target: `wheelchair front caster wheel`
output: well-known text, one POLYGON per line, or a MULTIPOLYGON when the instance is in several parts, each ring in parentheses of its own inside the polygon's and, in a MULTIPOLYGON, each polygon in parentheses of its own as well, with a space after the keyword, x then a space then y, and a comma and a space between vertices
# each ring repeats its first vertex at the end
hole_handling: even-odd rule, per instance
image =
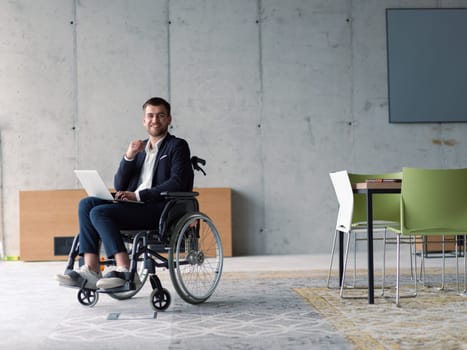
POLYGON ((98 301, 98 294, 95 290, 87 289, 80 289, 78 292, 77 296, 78 300, 82 305, 87 306, 93 307, 98 301))
POLYGON ((171 297, 170 294, 167 289, 163 288, 160 292, 157 288, 153 290, 150 296, 150 300, 151 306, 155 311, 162 311, 166 310, 169 306, 171 301, 171 297))

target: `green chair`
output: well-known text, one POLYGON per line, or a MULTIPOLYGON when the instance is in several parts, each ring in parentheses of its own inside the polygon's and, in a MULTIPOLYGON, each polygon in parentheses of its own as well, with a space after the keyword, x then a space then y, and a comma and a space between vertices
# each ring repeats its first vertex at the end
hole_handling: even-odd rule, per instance
MULTIPOLYGON (((363 182, 369 179, 400 179, 403 173, 371 174, 357 174, 349 173, 345 170, 329 174, 333 184, 339 204, 339 209, 335 235, 332 244, 331 259, 327 282, 328 288, 332 269, 337 235, 339 231, 346 233, 347 237, 346 246, 344 250, 344 266, 342 280, 340 283, 341 288, 340 295, 344 298, 345 278, 351 238, 353 233, 355 237, 355 243, 359 240, 366 240, 367 232, 366 219, 366 199, 364 194, 353 194, 352 189, 352 183, 363 182), (363 233, 362 238, 357 238, 358 233, 363 233)), ((386 194, 384 195, 374 195, 373 200, 373 207, 374 229, 385 232, 386 226, 390 225, 399 227, 399 210, 400 194, 386 194)), ((356 254, 354 254, 354 272, 353 287, 355 287, 356 273, 356 254)))
MULTIPOLYGON (((400 204, 401 227, 397 228, 393 227, 387 228, 397 234, 396 291, 396 304, 399 305, 400 291, 400 242, 401 236, 417 236, 438 235, 443 236, 464 235, 464 242, 467 231, 467 169, 430 169, 404 168, 400 204)), ((464 249, 464 293, 465 291, 465 253, 464 249)), ((459 279, 457 274, 457 288, 459 293, 459 279)), ((457 273, 458 271, 458 260, 457 263, 457 273)), ((455 258, 458 259, 458 253, 455 258)))
MULTIPOLYGON (((382 231, 384 235, 382 239, 384 241, 383 260, 382 295, 384 295, 385 287, 385 274, 386 252, 386 245, 392 241, 387 238, 387 227, 399 228, 400 224, 400 194, 374 194, 372 199, 373 203, 373 214, 374 226, 376 230, 382 231)), ((361 183, 373 179, 402 179, 402 172, 393 172, 395 173, 371 174, 348 173, 351 183, 361 183)), ((367 217, 366 204, 366 198, 365 194, 354 194, 354 218, 356 222, 363 222, 366 224, 367 217)), ((355 234, 354 243, 356 253, 356 245, 358 241, 366 241, 366 235, 359 237, 355 234)), ((411 272, 416 271, 416 259, 415 262, 415 270, 412 263, 412 259, 410 259, 411 272)), ((416 247, 412 245, 412 239, 405 242, 410 244, 410 251, 416 247)), ((355 280, 356 269, 354 267, 354 280, 355 280)), ((354 266, 356 266, 355 255, 354 253, 354 266)))
MULTIPOLYGON (((400 194, 373 194, 373 211, 374 231, 384 233, 382 240, 384 241, 383 266, 382 289, 382 295, 384 295, 386 250, 385 248, 387 240, 386 235, 387 227, 394 227, 398 228, 400 225, 400 212, 399 208, 400 198, 400 194)), ((357 234, 363 231, 356 231, 354 237, 354 259, 353 280, 356 281, 356 258, 357 242, 367 240, 366 222, 367 218, 366 201, 366 196, 363 194, 354 194, 354 215, 353 220, 357 223, 360 228, 364 225, 365 229, 362 236, 357 234)), ((349 178, 352 183, 358 183, 365 182, 372 179, 402 179, 402 172, 393 172, 395 173, 371 174, 367 174, 349 173, 349 178)), ((344 288, 347 265, 348 255, 350 251, 349 246, 351 238, 351 233, 347 237, 347 245, 343 275, 343 280, 341 286, 341 297, 343 297, 344 288)), ((382 238, 373 238, 377 240, 382 238)))
MULTIPOLYGON (((393 223, 400 223, 400 194, 373 194, 373 216, 375 221, 393 223)), ((351 183, 361 183, 371 179, 402 179, 402 172, 394 172, 396 173, 378 174, 363 174, 349 173, 349 176, 351 183)), ((366 222, 366 199, 364 194, 355 194, 354 199, 354 219, 358 222, 366 222)))

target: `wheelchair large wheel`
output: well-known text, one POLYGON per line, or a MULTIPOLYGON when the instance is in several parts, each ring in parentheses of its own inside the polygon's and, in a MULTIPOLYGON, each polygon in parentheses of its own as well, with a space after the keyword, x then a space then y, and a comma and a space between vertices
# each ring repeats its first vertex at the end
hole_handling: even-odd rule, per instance
POLYGON ((141 290, 145 283, 147 278, 148 278, 148 270, 145 268, 144 263, 144 253, 142 253, 138 256, 137 261, 137 263, 136 272, 141 282, 141 284, 136 286, 136 289, 125 292, 112 293, 108 293, 109 296, 115 299, 120 300, 124 300, 132 298, 135 295, 141 290))
POLYGON ((168 258, 168 265, 171 279, 175 289, 181 298, 187 302, 193 304, 198 304, 207 300, 212 294, 216 288, 221 277, 223 264, 223 253, 221 241, 219 234, 211 219, 204 214, 197 212, 185 214, 178 222, 172 234, 168 258))

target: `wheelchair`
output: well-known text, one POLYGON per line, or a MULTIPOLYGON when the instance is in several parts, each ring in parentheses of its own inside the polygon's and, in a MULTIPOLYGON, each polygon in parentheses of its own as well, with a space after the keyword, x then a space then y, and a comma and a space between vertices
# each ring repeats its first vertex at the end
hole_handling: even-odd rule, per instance
MULTIPOLYGON (((211 219, 206 215, 200 212, 197 198, 198 192, 165 192, 160 194, 165 198, 165 205, 155 229, 123 230, 121 233, 130 257, 130 268, 124 285, 113 289, 93 289, 85 288, 86 281, 74 271, 74 265, 79 252, 79 234, 75 236, 69 254, 65 272, 78 281, 80 286, 77 294, 78 302, 85 306, 94 306, 98 302, 99 294, 106 294, 115 299, 121 300, 130 299, 140 291, 148 279, 151 283, 152 291, 150 295, 150 304, 154 311, 164 311, 170 306, 171 296, 168 290, 164 288, 156 272, 156 268, 162 268, 167 269, 176 292, 185 302, 192 304, 199 304, 205 302, 214 292, 221 278, 223 265, 223 253, 221 239, 217 229, 211 219), (135 284, 134 279, 136 273, 141 283, 135 284)), ((191 160, 193 168, 206 174, 200 166, 206 164, 205 160, 193 156, 191 160)), ((101 267, 115 264, 114 259, 100 260, 101 267)), ((78 258, 79 264, 83 264, 82 258, 78 258)))

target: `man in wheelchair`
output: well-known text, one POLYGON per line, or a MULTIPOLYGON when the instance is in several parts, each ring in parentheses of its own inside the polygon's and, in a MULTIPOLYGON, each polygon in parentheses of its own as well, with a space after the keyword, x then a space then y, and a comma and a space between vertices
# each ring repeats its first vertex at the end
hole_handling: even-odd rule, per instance
POLYGON ((121 234, 121 230, 129 230, 137 228, 148 228, 156 226, 166 200, 160 193, 167 192, 187 192, 192 191, 194 175, 190 158, 190 149, 186 141, 169 134, 168 128, 172 121, 170 104, 162 98, 154 97, 143 103, 143 125, 148 133, 149 139, 132 141, 121 161, 114 178, 114 186, 117 191, 115 195, 115 202, 92 197, 87 197, 80 201, 78 209, 79 229, 79 255, 83 257, 84 263, 80 269, 70 273, 60 274, 55 277, 62 285, 80 287, 91 289, 110 289, 122 286, 134 275, 134 284, 142 283, 138 280, 138 275, 129 273, 130 259, 121 234), (101 241, 108 258, 115 260, 115 265, 108 267, 101 276, 99 263, 99 255, 101 241), (85 286, 80 283, 86 281, 85 286))

